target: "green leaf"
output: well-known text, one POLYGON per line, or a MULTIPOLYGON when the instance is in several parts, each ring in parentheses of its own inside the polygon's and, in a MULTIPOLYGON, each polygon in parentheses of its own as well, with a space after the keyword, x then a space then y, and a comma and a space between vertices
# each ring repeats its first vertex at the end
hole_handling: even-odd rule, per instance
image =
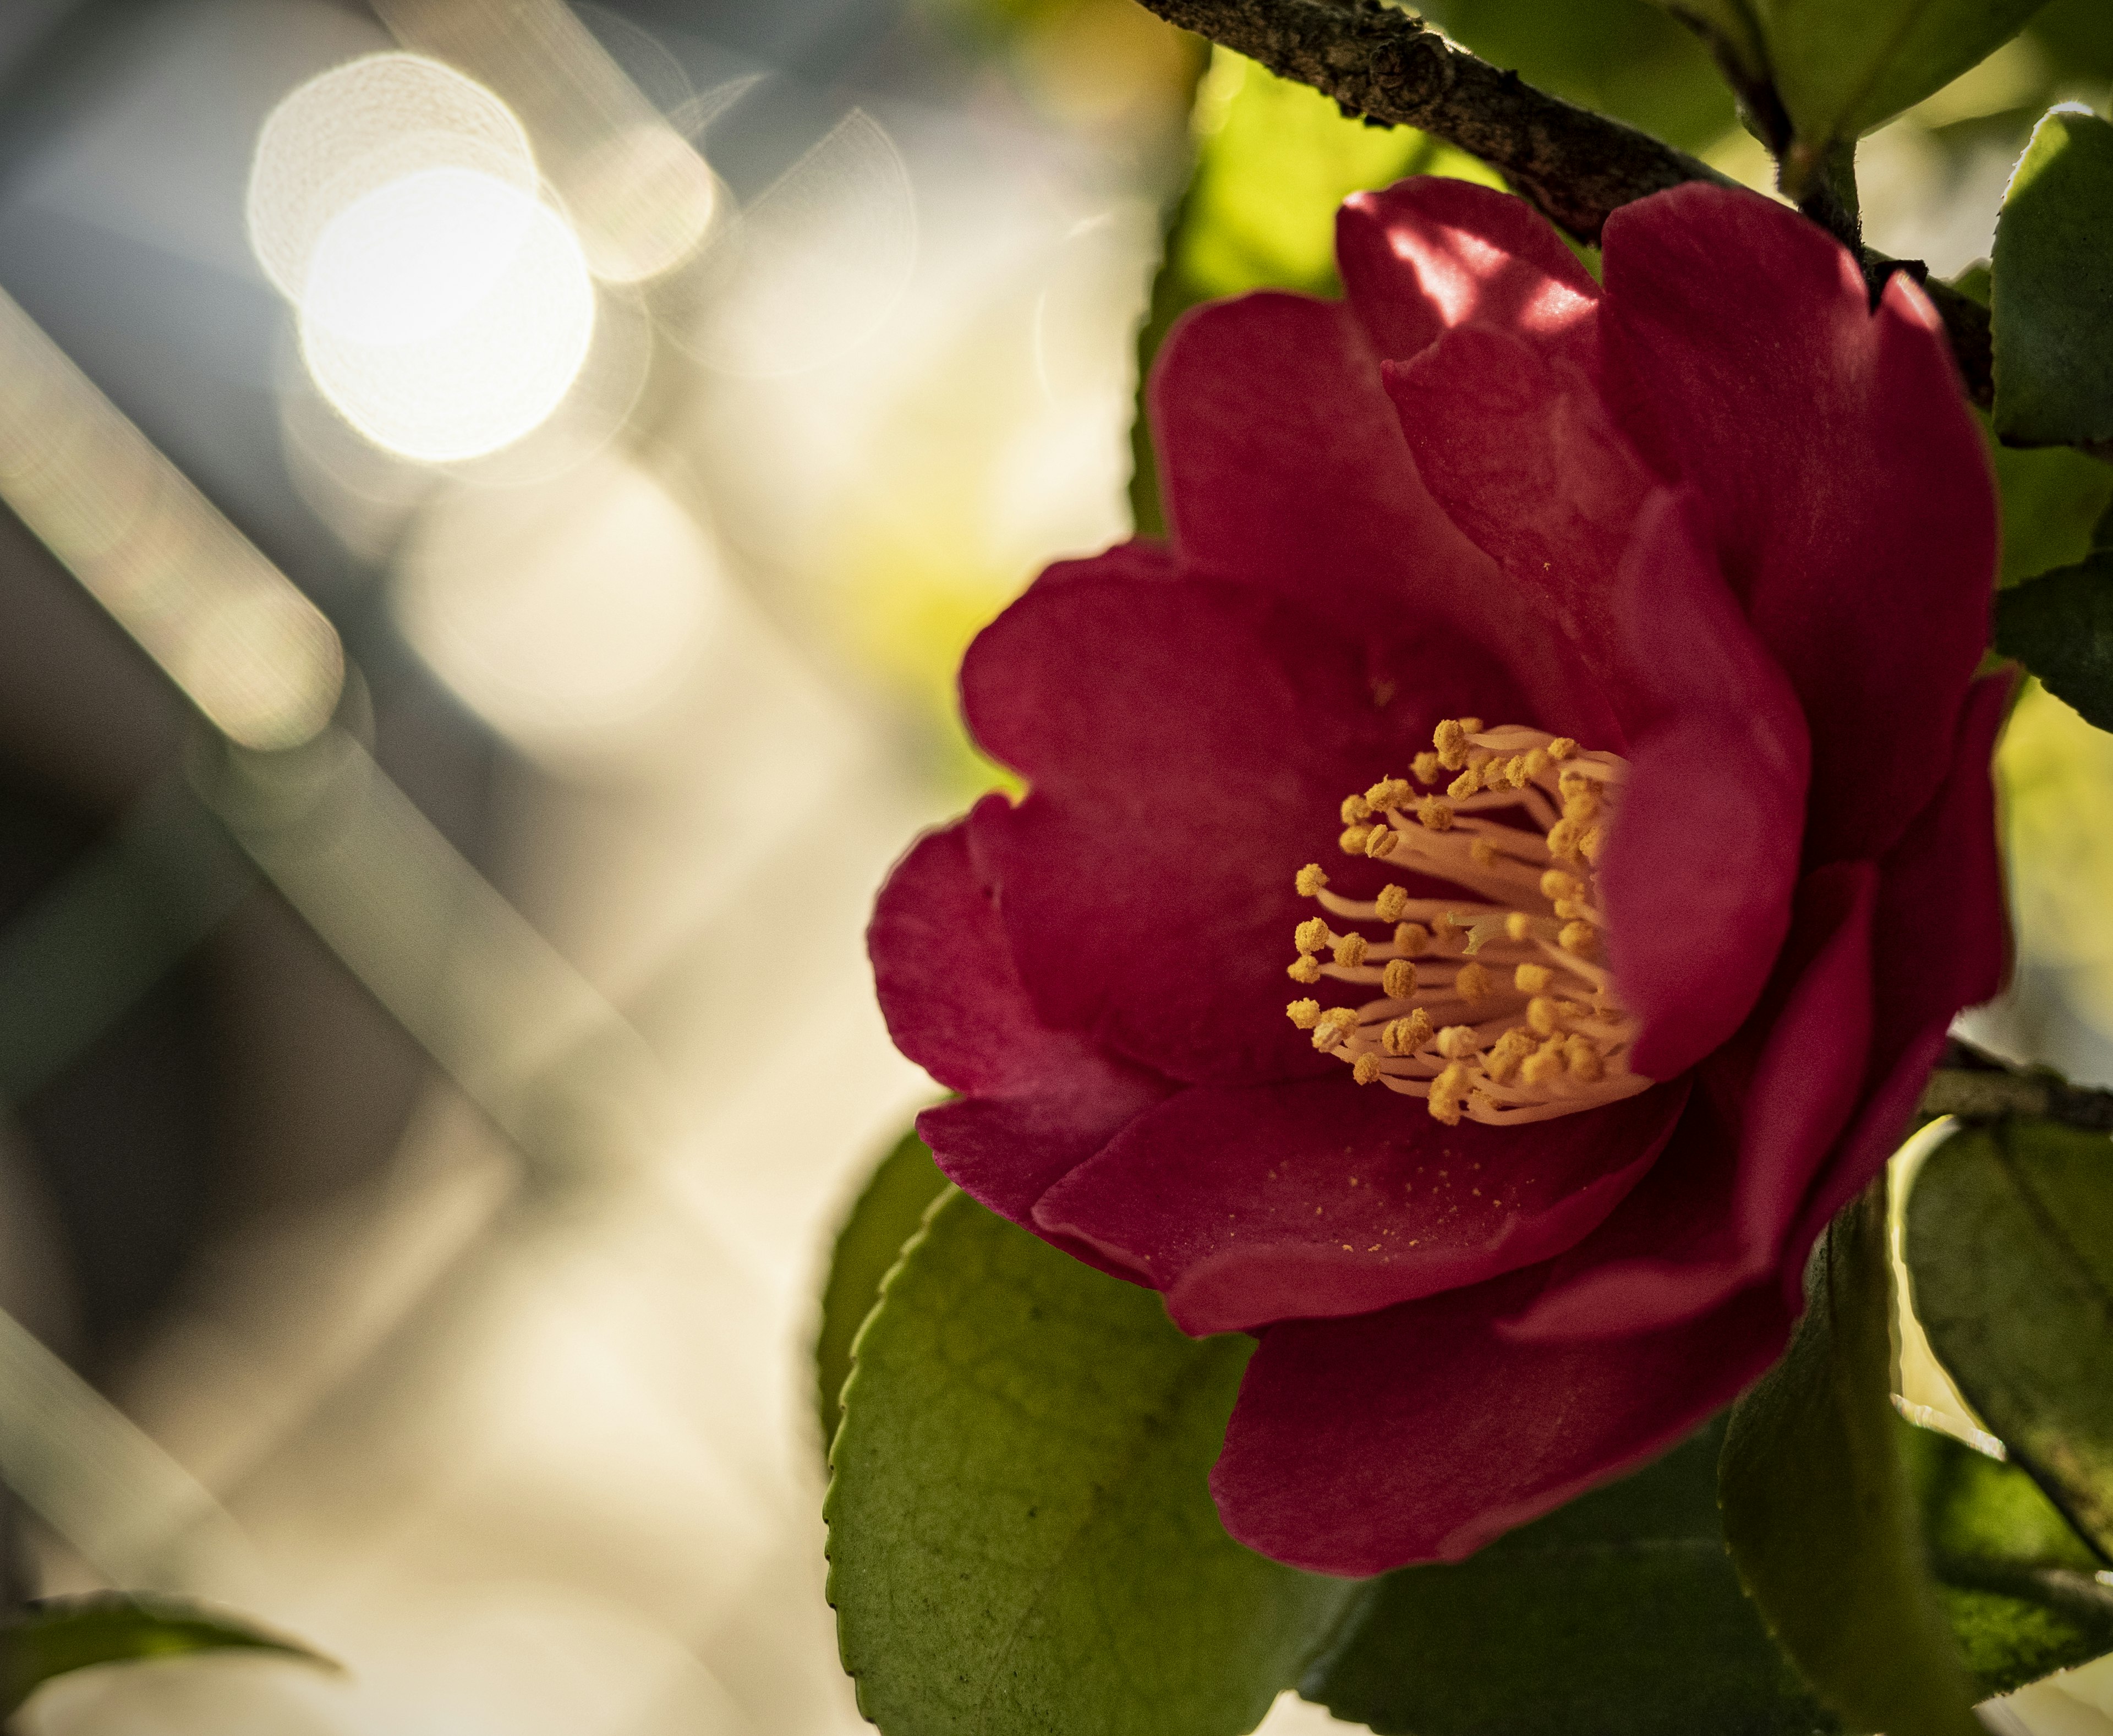
POLYGON ((1251 1729, 1326 1640, 1361 1587, 1281 1567, 1234 1544, 1221 1525, 1206 1482, 1252 1342, 1242 1336, 1190 1341, 1168 1323, 1157 1295, 1095 1272, 949 1190, 885 1282, 882 1303, 859 1334, 826 1509, 841 1651, 865 1715, 889 1736, 1093 1731, 1098 1736, 1229 1736, 1251 1729))
POLYGON ((2099 541, 2094 531, 2113 502, 2113 467, 2073 448, 2060 446, 2024 450, 1992 442, 1991 450, 2001 505, 2002 545, 1998 582, 2003 587, 2083 561, 2099 541))
POLYGON ((1198 159, 1189 189, 1174 212, 1139 345, 1139 400, 1134 423, 1132 507, 1140 534, 1165 533, 1142 389, 1159 344, 1179 315, 1198 303, 1264 287, 1333 295, 1339 290, 1332 255, 1336 208, 1352 192, 1384 186, 1412 173, 1437 173, 1500 186, 1495 172, 1456 148, 1410 128, 1374 128, 1344 116, 1332 101, 1306 85, 1281 79, 1238 54, 1216 48, 1197 97, 1193 123, 1198 159))
POLYGON ((2015 171, 1999 217, 1994 248, 1992 295, 1996 429, 2005 441, 2026 445, 2113 442, 2113 124, 2066 104, 2042 117, 2015 171))
POLYGON ((1735 88, 1764 100, 1771 88, 1793 130, 1798 154, 1815 166, 1837 145, 1851 141, 1942 88, 1987 57, 2022 28, 2046 0, 1657 0, 1709 40, 1735 88))
POLYGON ((1742 1591, 1723 1541, 1717 1504, 1717 1464, 1725 1427, 1721 1418, 1650 1467, 1499 1540, 1461 1565, 1411 1568, 1385 1576, 1346 1639, 1310 1673, 1300 1693, 1387 1736, 1792 1736, 1838 1728, 1783 1659, 1742 1591))
POLYGON ((1891 1291, 1883 1183, 1875 1184, 1838 1217, 1816 1247, 1806 1273, 1806 1311, 1784 1359, 1733 1407, 1719 1472, 1724 1531, 1741 1577, 1778 1642, 1824 1699, 1851 1728, 1902 1736, 1979 1736, 1969 1679, 1928 1576, 1909 1482, 1896 1454, 1897 1418, 1891 1401, 1891 1291))
POLYGON ((1965 1397, 2009 1450, 2101 1552, 2113 1551, 2113 1140, 2050 1122, 2024 1121, 1962 1131, 1937 1149, 1921 1169, 1907 1206, 1907 1257, 1916 1309, 1936 1355, 1965 1397))
POLYGON ((334 1670, 339 1666, 294 1642, 268 1633, 241 1618, 174 1597, 118 1593, 101 1593, 33 1602, 20 1617, 0 1625, 0 1716, 13 1713, 40 1684, 60 1674, 98 1665, 164 1658, 209 1651, 244 1650, 267 1651, 334 1670))
POLYGON ((851 1348, 857 1332, 878 1301, 882 1281, 922 1223, 924 1212, 948 1184, 915 1131, 905 1134, 874 1169, 851 1208, 835 1239, 821 1301, 821 1321, 815 1348, 818 1409, 824 1447, 833 1439, 841 1417, 841 1395, 851 1367, 851 1348))
POLYGON ((2113 1592, 2095 1581, 2099 1560, 2028 1474, 1950 1437, 1901 1422, 1897 1432, 1901 1455, 1922 1510, 1924 1531, 1940 1583, 1939 1598, 1981 1696, 1997 1695, 2113 1651, 2113 1592))
POLYGON ((1997 595, 1995 642, 1998 651, 2019 660, 2047 688, 2097 728, 2113 730, 2113 552, 2098 552, 2074 566, 2051 573, 1997 595))

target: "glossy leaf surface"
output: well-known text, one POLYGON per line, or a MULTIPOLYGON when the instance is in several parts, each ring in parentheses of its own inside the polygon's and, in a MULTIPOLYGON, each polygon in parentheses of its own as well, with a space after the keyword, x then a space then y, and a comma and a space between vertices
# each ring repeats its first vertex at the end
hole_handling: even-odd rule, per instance
POLYGON ((1887 1257, 1883 1192, 1873 1186, 1836 1219, 1815 1248, 1806 1272, 1806 1311, 1785 1358, 1733 1407, 1719 1471, 1725 1535, 1741 1576, 1779 1642, 1846 1725, 1896 1736, 1978 1736, 1969 1679, 1930 1581, 1910 1486, 1897 1454, 1898 1418, 1891 1400, 1890 1269, 1887 1257))
POLYGON ((2001 437, 2021 445, 2113 441, 2113 125, 2078 107, 2065 105, 2042 119, 2015 170, 1997 224, 1993 258, 1992 314, 1996 386, 1993 418, 2001 437))
POLYGON ((1996 613, 1996 647, 2004 655, 2017 658, 2054 694, 2099 729, 2113 729, 2113 553, 2098 553, 2076 565, 2041 576, 1998 595, 1996 613))
POLYGON ((1225 1537, 1206 1481, 1252 1344, 1244 1336, 1189 1341, 1168 1323, 1157 1295, 1097 1272, 952 1191, 903 1255, 857 1340, 828 1499, 831 1600, 862 1711, 888 1736, 1092 1731, 1113 1736, 1230 1736, 1252 1729, 1330 1636, 1360 1589, 1354 1583, 1303 1574, 1262 1559, 1225 1537))

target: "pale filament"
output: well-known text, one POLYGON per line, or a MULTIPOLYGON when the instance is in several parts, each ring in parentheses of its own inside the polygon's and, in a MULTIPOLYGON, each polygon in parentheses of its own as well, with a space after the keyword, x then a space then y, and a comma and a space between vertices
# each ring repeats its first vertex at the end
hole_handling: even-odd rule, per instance
POLYGON ((1300 924, 1290 975, 1303 985, 1329 980, 1383 992, 1353 1007, 1295 1000, 1287 1012, 1318 1048, 1351 1064, 1356 1080, 1422 1099, 1437 1120, 1516 1126, 1634 1096, 1654 1083, 1627 1065, 1637 1029, 1602 960, 1607 930, 1596 866, 1629 770, 1618 754, 1582 752, 1574 741, 1517 724, 1489 729, 1467 718, 1442 722, 1410 779, 1387 778, 1344 801, 1342 849, 1461 888, 1461 899, 1416 898, 1391 884, 1374 900, 1354 900, 1330 891, 1317 863, 1299 871, 1297 889, 1329 914, 1300 924), (1480 817, 1500 810, 1526 825, 1480 817))

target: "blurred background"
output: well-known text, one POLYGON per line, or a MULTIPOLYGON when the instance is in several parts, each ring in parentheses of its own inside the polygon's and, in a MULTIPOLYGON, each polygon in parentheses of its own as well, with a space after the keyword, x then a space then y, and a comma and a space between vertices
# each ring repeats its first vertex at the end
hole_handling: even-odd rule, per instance
MULTIPOLYGON (((1204 153, 1176 263, 1192 295, 1276 280, 1328 286, 1327 214, 1342 194, 1417 167, 1477 172, 1409 135, 1377 134, 1112 0, 9 0, 0 16, 0 1575, 11 1597, 108 1584, 188 1592, 247 1610, 344 1661, 342 1678, 227 1657, 84 1673, 46 1688, 21 1721, 33 1733, 792 1736, 860 1728, 821 1594, 823 1455, 808 1359, 828 1236, 865 1172, 933 1088, 886 1042, 860 942, 873 888, 914 831, 957 810, 990 779, 952 716, 951 672, 965 642, 1045 561, 1128 533, 1136 347, 1171 208, 1204 153)), ((2020 975, 1978 1035, 2095 1081, 2113 1071, 2113 742, 2029 692, 2003 750, 2020 975)), ((1951 276, 1986 255, 2010 166, 2048 102, 2113 91, 2113 18, 2097 0, 2055 0, 2024 36, 1866 143, 1863 198, 1873 243, 1951 276)), ((1431 15, 1474 49, 1766 185, 1768 167, 1694 42, 1638 0, 1450 0, 1431 15)), ((2077 558, 2113 473, 2060 451, 2002 457, 2012 578, 2077 558)), ((2113 1732, 2113 1679, 2090 1672, 2019 1696, 2009 1715, 2047 1733, 2113 1732)), ((1273 1729, 1328 1722, 1287 1700, 1273 1729)))

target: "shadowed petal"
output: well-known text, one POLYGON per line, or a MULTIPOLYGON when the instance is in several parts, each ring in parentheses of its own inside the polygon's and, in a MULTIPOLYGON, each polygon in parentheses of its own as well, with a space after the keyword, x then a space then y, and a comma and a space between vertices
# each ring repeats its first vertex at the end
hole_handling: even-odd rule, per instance
POLYGON ((1643 1175, 1678 1120, 1686 1088, 1678 1084, 1571 1117, 1513 1128, 1437 1122, 1418 1100, 1353 1084, 1337 1066, 1338 1077, 1263 1087, 1203 1086, 1183 1092, 1132 1123, 1107 1149, 1059 1182, 1035 1208, 1035 1222, 1148 1274, 1177 1324, 1193 1335, 1257 1327, 1282 1318, 1358 1313, 1489 1278, 1561 1251, 1595 1227, 1643 1175))
POLYGON ((1775 983, 1738 1040, 1705 1065, 1681 1126, 1652 1171, 1598 1231, 1549 1268, 1546 1287, 1504 1334, 1523 1340, 1597 1336, 1652 1330, 1703 1314, 1776 1269, 1811 1181, 1856 1107, 1869 1053, 1872 1015, 1871 930, 1879 881, 1875 864, 1837 864, 1816 871, 1800 886, 1796 913, 1775 983))
POLYGON ((1249 1546, 1297 1567, 1362 1576, 1417 1562, 1460 1560, 1493 1538, 1635 1467, 1671 1444, 1736 1395, 1781 1352, 1793 1316, 1772 1285, 1757 1286, 1702 1318, 1664 1331, 1613 1340, 1524 1345, 1504 1339, 1493 1327, 1530 1295, 1532 1273, 1525 1272, 1349 1319, 1287 1323, 1268 1328, 1248 1366, 1211 1485, 1229 1533, 1249 1546))
POLYGON ((1632 734, 1632 772, 1602 864, 1611 964, 1625 1002, 1641 1023, 1630 1065, 1650 1078, 1673 1078, 1718 1048, 1740 1026, 1766 984, 1789 922, 1800 857, 1810 756, 1805 722, 1781 670, 1748 627, 1677 497, 1661 491, 1647 501, 1622 562, 1619 613, 1632 684, 1623 719, 1632 734))
POLYGON ((1172 1088, 1161 1080, 1098 1050, 1078 1034, 1051 1030, 1037 1018, 1007 951, 996 913, 969 860, 965 822, 922 837, 895 867, 880 894, 868 937, 882 1011, 897 1047, 948 1087, 976 1094, 973 1100, 938 1106, 920 1117, 919 1130, 943 1170, 974 1198, 1013 1220, 1027 1225, 1034 1201, 1063 1173, 1099 1149, 1115 1132, 1172 1088))
POLYGON ((1625 423, 1662 473, 1686 479, 1708 501, 1712 536, 1755 628, 1787 672, 1811 724, 1814 767, 1807 862, 1880 856, 1936 791, 1953 737, 1958 701, 1987 642, 1997 536, 1990 470, 1936 315, 1921 291, 1896 273, 1873 315, 1855 263, 1817 227, 1755 194, 1695 184, 1623 208, 1607 224, 1600 320, 1609 391, 1625 423))

